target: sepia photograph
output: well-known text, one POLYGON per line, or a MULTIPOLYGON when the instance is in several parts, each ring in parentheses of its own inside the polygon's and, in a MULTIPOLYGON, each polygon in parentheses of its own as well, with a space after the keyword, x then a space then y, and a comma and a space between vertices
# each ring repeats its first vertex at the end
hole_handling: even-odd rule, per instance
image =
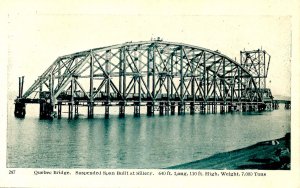
MULTIPOLYGON (((91 6, 82 5, 77 9, 68 9, 67 6, 52 9, 49 2, 39 5, 35 8, 22 9, 15 6, 25 4, 16 1, 4 19, 6 23, 7 59, 5 66, 6 73, 5 88, 5 113, 0 112, 5 132, 0 134, 5 137, 3 159, 5 174, 11 178, 14 174, 20 176, 25 175, 43 178, 32 184, 24 183, 23 186, 41 186, 40 180, 62 176, 74 179, 86 178, 77 185, 73 182, 72 187, 83 187, 88 177, 105 179, 101 184, 90 185, 97 187, 123 187, 116 181, 125 182, 124 187, 130 187, 133 179, 143 177, 146 182, 171 178, 182 182, 172 187, 196 187, 192 182, 213 178, 209 182, 232 176, 239 178, 238 183, 247 176, 248 180, 263 177, 267 179, 266 184, 257 184, 265 188, 273 177, 287 177, 299 169, 299 149, 292 141, 299 142, 298 118, 293 119, 299 102, 293 91, 299 91, 293 84, 299 73, 293 74, 299 63, 295 62, 295 48, 300 49, 294 43, 300 36, 294 21, 297 17, 285 12, 263 14, 259 13, 221 14, 195 13, 196 9, 166 11, 168 1, 148 3, 139 6, 133 3, 127 11, 118 9, 127 3, 104 3, 100 12, 91 6), (105 184, 108 177, 110 182, 105 184)), ((161 187, 167 183, 142 185, 138 180, 133 183, 134 187, 161 187)), ((18 187, 23 185, 6 182, 4 186, 13 185, 18 187)), ((296 181, 289 181, 290 187, 297 186, 296 181)), ((51 183, 45 187, 58 187, 56 183, 51 183)), ((175 6, 180 7, 183 2, 175 1, 175 6)), ((195 3, 199 7, 207 4, 195 3)))

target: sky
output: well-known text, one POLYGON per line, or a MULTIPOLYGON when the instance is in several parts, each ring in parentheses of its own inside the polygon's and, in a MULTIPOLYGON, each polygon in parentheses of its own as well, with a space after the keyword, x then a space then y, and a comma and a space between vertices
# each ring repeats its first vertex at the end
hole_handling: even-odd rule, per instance
MULTIPOLYGON (((8 44, 8 91, 18 91, 18 76, 25 76, 24 93, 33 83, 53 62, 59 56, 93 48, 133 41, 147 41, 154 37, 161 37, 164 41, 179 42, 219 51, 228 56, 239 61, 239 50, 252 50, 261 48, 271 54, 271 62, 266 86, 271 88, 274 95, 290 96, 291 76, 291 54, 292 20, 290 16, 278 14, 274 15, 210 15, 196 14, 195 10, 188 14, 180 10, 176 12, 168 10, 164 11, 158 5, 159 13, 140 12, 136 11, 136 4, 132 4, 127 12, 112 11, 102 8, 103 12, 98 12, 89 6, 81 6, 79 12, 69 11, 61 12, 59 6, 55 12, 51 7, 47 9, 44 5, 38 9, 29 11, 18 8, 7 15, 8 34, 7 38, 8 44)), ((148 7, 153 8, 155 4, 149 2, 148 7)), ((118 6, 113 9, 118 10, 118 6)))

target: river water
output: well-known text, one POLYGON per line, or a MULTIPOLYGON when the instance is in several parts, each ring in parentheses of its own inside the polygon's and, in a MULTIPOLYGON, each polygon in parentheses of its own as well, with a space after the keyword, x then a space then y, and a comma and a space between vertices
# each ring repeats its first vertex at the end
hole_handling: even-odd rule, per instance
POLYGON ((87 119, 85 115, 75 120, 69 120, 65 117, 59 120, 38 120, 38 108, 27 105, 26 119, 16 119, 13 115, 13 108, 8 108, 7 143, 7 167, 12 168, 140 168, 149 169, 163 168, 205 158, 217 153, 229 151, 245 147, 263 141, 283 137, 290 129, 290 110, 285 110, 283 105, 277 111, 250 113, 241 112, 222 114, 205 114, 162 116, 147 117, 146 115, 136 118, 132 114, 127 114, 125 118, 121 119, 116 115, 111 115, 109 119, 103 119, 104 114, 96 115, 94 119, 87 119))

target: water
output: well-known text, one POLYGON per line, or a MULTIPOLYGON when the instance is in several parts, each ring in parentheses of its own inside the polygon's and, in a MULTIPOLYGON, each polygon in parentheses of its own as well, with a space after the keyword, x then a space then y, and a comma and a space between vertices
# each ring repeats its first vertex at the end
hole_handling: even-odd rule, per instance
POLYGON ((163 168, 205 158, 214 154, 241 148, 263 141, 283 137, 285 133, 290 131, 290 110, 286 110, 280 105, 280 109, 269 112, 255 113, 211 114, 201 115, 201 114, 178 116, 159 116, 149 117, 142 115, 138 119, 129 114, 123 119, 119 119, 117 115, 111 115, 109 119, 104 119, 103 114, 91 120, 83 116, 76 120, 69 120, 65 118, 60 120, 56 119, 52 121, 38 119, 38 109, 27 115, 25 119, 15 119, 11 108, 8 112, 7 141, 7 167, 16 168, 142 168, 146 169, 153 168, 163 168))

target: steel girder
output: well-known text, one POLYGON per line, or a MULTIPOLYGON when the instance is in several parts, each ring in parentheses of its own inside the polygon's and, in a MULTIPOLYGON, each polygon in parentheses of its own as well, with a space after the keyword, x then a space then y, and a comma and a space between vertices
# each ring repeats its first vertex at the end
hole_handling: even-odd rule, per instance
POLYGON ((249 51, 241 51, 240 54, 241 62, 241 66, 243 67, 250 72, 254 79, 258 87, 262 89, 266 88, 266 80, 268 73, 270 62, 271 56, 264 50, 263 50, 257 49, 259 50, 249 51))
POLYGON ((191 45, 155 40, 156 41, 133 42, 93 49, 59 57, 54 62, 34 83, 24 94, 21 99, 29 99, 42 98, 47 100, 54 105, 58 99, 63 100, 86 100, 90 102, 99 101, 111 102, 114 101, 150 101, 154 102, 162 100, 180 102, 191 101, 228 103, 226 102, 263 102, 261 94, 253 76, 249 71, 227 56, 215 51, 191 45))

